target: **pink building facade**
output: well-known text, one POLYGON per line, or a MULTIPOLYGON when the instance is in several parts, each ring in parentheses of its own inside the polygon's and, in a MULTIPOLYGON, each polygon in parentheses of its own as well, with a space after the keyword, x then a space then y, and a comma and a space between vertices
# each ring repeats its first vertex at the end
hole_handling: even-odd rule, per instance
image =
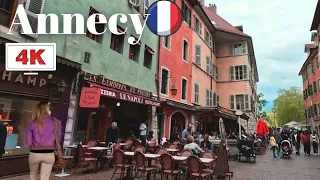
POLYGON ((320 26, 320 2, 318 1, 310 31, 314 31, 311 34, 311 39, 312 43, 306 44, 304 50, 308 56, 303 65, 299 73, 302 77, 303 89, 304 102, 305 108, 306 123, 311 126, 311 128, 319 133, 320 131, 320 71, 319 48, 320 26))

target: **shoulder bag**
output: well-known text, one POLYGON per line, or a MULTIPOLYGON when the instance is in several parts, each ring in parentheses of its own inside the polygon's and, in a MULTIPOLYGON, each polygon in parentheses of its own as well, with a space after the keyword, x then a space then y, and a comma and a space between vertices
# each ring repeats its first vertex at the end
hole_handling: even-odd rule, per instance
POLYGON ((64 168, 67 162, 63 157, 61 147, 59 138, 58 133, 57 119, 55 118, 53 118, 53 125, 55 140, 55 145, 56 149, 54 155, 55 153, 55 162, 53 166, 53 168, 57 169, 61 169, 64 168))

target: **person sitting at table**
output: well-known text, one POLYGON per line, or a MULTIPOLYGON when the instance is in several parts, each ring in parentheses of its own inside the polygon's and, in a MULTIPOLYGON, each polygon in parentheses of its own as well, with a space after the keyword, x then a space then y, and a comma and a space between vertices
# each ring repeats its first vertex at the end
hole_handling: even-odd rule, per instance
POLYGON ((149 131, 149 133, 147 137, 147 141, 150 141, 155 138, 153 136, 154 132, 153 131, 149 131))
POLYGON ((205 151, 213 152, 213 146, 211 142, 209 140, 209 136, 210 135, 206 134, 204 135, 204 139, 201 143, 200 148, 201 148, 205 151))
POLYGON ((189 150, 195 155, 199 155, 197 154, 204 152, 195 142, 194 144, 194 140, 193 136, 188 136, 186 140, 187 140, 186 144, 187 143, 184 147, 184 150, 188 149, 189 150))

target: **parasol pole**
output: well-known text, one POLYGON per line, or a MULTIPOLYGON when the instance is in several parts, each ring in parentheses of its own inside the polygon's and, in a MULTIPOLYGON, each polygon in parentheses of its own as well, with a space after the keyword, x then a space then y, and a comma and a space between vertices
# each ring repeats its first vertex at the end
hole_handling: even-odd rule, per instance
POLYGON ((241 120, 240 116, 244 115, 243 114, 243 112, 239 110, 238 110, 234 113, 238 116, 238 120, 239 132, 239 139, 241 140, 242 135, 241 134, 241 120))

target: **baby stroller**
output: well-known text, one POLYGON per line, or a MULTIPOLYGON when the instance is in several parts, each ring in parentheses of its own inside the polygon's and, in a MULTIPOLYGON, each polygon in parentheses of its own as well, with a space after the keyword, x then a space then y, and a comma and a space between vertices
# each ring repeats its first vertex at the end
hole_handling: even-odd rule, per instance
POLYGON ((283 158, 287 158, 287 159, 291 158, 291 154, 293 150, 292 151, 291 142, 288 140, 284 140, 281 142, 282 156, 283 158))
POLYGON ((256 155, 254 147, 254 141, 252 140, 239 140, 238 142, 238 146, 239 152, 238 157, 239 163, 241 160, 241 156, 245 156, 247 158, 248 162, 251 157, 254 159, 254 164, 256 161, 256 155))

